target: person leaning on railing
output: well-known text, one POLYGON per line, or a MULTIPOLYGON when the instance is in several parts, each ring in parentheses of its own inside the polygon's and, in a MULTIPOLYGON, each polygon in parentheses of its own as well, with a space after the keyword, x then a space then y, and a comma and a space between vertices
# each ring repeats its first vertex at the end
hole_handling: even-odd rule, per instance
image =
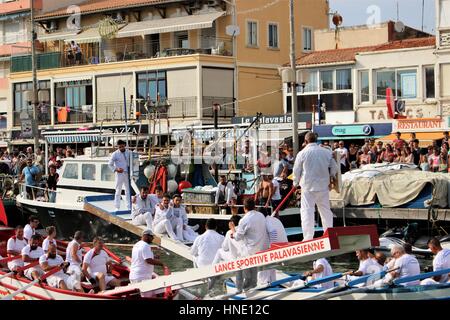
POLYGON ((30 198, 34 200, 35 197, 33 188, 36 186, 37 182, 36 176, 40 171, 38 167, 34 165, 33 164, 33 160, 29 157, 26 162, 27 166, 23 168, 20 178, 21 182, 25 180, 25 184, 27 196, 27 198, 30 198))
POLYGON ((59 174, 56 171, 56 165, 53 164, 49 166, 50 171, 47 180, 46 185, 48 196, 48 201, 54 203, 56 198, 56 193, 57 183, 59 178, 59 174))

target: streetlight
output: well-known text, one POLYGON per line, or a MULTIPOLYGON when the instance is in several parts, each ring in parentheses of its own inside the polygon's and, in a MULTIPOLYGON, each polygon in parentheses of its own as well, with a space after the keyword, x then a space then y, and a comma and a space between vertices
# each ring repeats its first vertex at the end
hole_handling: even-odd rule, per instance
MULTIPOLYGON (((218 112, 220 111, 221 107, 221 105, 217 103, 214 103, 213 105, 214 117, 214 121, 215 137, 217 143, 218 137, 218 112)), ((219 165, 216 161, 215 166, 215 170, 214 174, 215 174, 216 181, 219 181, 219 165)), ((217 148, 218 146, 216 144, 216 152, 217 154, 217 148)), ((218 159, 217 156, 218 155, 216 155, 216 159, 218 159)))

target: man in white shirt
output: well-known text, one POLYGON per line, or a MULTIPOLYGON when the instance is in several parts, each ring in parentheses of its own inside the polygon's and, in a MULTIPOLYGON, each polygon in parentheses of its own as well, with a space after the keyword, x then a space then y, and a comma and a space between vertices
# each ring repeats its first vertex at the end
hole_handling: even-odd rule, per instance
POLYGON ((271 200, 271 205, 273 209, 273 210, 277 209, 282 200, 281 194, 280 191, 280 187, 279 180, 272 175, 269 175, 269 179, 271 180, 273 187, 273 192, 271 200))
POLYGON ((162 187, 158 185, 155 189, 155 194, 149 194, 148 197, 150 199, 151 205, 154 211, 151 213, 154 214, 155 212, 155 210, 158 205, 162 202, 162 197, 163 199, 164 192, 162 187))
POLYGON ((74 291, 83 292, 80 281, 76 278, 75 274, 70 276, 64 272, 64 269, 68 267, 69 263, 64 261, 62 257, 57 254, 57 247, 54 243, 50 243, 48 248, 48 252, 40 257, 39 260, 40 266, 44 272, 48 272, 54 268, 59 266, 63 268, 47 278, 47 282, 50 287, 57 288, 64 290, 70 290, 74 291))
POLYGON ((348 170, 348 157, 349 153, 347 147, 346 149, 344 141, 339 141, 339 148, 338 148, 334 151, 337 151, 340 155, 340 161, 341 173, 343 174, 347 172, 348 170))
MULTIPOLYGON (((388 283, 396 278, 401 278, 419 275, 420 273, 420 266, 418 260, 413 256, 405 253, 404 247, 400 245, 394 245, 391 249, 391 255, 395 260, 393 268, 398 270, 391 271, 389 274, 387 274, 383 280, 383 283, 388 283)), ((419 285, 421 281, 415 280, 417 281, 413 281, 401 284, 403 286, 412 286, 419 285)))
POLYGON ((35 231, 39 224, 39 220, 36 216, 32 215, 29 218, 29 224, 26 225, 24 229, 24 237, 28 242, 31 238, 35 233, 35 231))
POLYGON ((361 250, 356 250, 356 255, 358 259, 360 262, 358 270, 350 273, 351 276, 355 276, 358 277, 373 274, 378 273, 382 271, 382 267, 376 260, 372 259, 369 255, 369 250, 365 249, 361 250))
POLYGON ((130 155, 131 157, 130 151, 126 150, 126 143, 120 139, 118 142, 118 149, 112 155, 110 159, 108 164, 110 168, 115 174, 115 207, 118 212, 120 208, 122 188, 125 188, 125 194, 127 206, 128 210, 131 210, 130 193, 130 179, 129 175, 130 155))
MULTIPOLYGON (((277 218, 272 216, 265 212, 266 225, 266 229, 269 239, 270 245, 277 243, 287 243, 288 241, 286 231, 281 221, 277 218)), ((258 285, 265 285, 270 283, 276 280, 276 269, 270 269, 268 270, 260 271, 258 274, 258 285)))
POLYGON ((106 286, 115 287, 120 285, 120 281, 113 276, 108 274, 108 267, 112 265, 112 261, 108 255, 103 249, 104 241, 100 238, 96 236, 93 240, 93 248, 87 252, 84 258, 83 264, 82 271, 91 284, 95 285, 98 284, 100 292, 104 292, 106 290, 106 286))
POLYGON ((179 240, 174 231, 177 226, 172 225, 171 221, 173 216, 173 206, 170 202, 170 198, 169 195, 165 194, 161 203, 156 207, 155 216, 153 220, 153 232, 160 234, 166 234, 172 239, 176 241, 179 240))
POLYGON ((194 266, 199 267, 207 266, 211 265, 214 259, 217 252, 221 247, 225 237, 216 232, 217 227, 217 223, 215 219, 208 219, 206 223, 206 231, 201 235, 196 238, 191 249, 191 253, 194 258, 194 266))
MULTIPOLYGON (((304 276, 308 277, 312 277, 313 280, 320 279, 330 276, 333 274, 332 268, 328 261, 324 258, 321 258, 313 262, 313 270, 305 272, 304 276)), ((334 285, 333 281, 329 281, 321 284, 316 285, 317 288, 326 289, 332 288, 334 285)))
MULTIPOLYGON (((255 203, 254 199, 248 198, 244 200, 244 210, 245 214, 236 228, 232 222, 230 223, 231 237, 232 238, 243 243, 244 256, 249 256, 269 248, 269 239, 266 227, 266 219, 262 213, 255 211, 255 203)), ((247 290, 256 286, 257 284, 257 268, 251 268, 249 269, 243 270, 243 290, 247 290)))
POLYGON ((294 167, 294 186, 301 186, 301 222, 304 237, 303 241, 312 240, 314 235, 314 221, 315 205, 317 205, 324 230, 333 226, 333 214, 330 208, 329 194, 330 178, 335 177, 337 172, 337 166, 332 154, 328 149, 320 147, 316 142, 317 138, 314 133, 308 132, 305 137, 307 145, 297 156, 294 167))
POLYGON ((188 224, 188 220, 187 213, 185 208, 182 204, 182 197, 179 195, 173 195, 173 216, 171 222, 172 226, 176 226, 176 233, 179 240, 188 242, 192 242, 198 237, 198 233, 195 232, 188 224))
MULTIPOLYGON (((37 262, 41 256, 45 254, 43 249, 39 245, 41 238, 39 235, 33 235, 30 240, 28 245, 23 248, 21 253, 23 262, 24 262, 24 267, 34 262, 37 262)), ((31 280, 37 280, 43 273, 43 271, 39 265, 29 268, 24 271, 24 275, 31 280)))
MULTIPOLYGON (((428 243, 428 247, 435 256, 433 260, 433 271, 438 271, 448 269, 450 268, 450 250, 442 248, 440 241, 436 238, 431 238, 428 243)), ((424 279, 421 283, 421 285, 429 285, 441 283, 446 283, 449 279, 449 274, 438 275, 428 279, 424 279)))
POLYGON ((153 217, 152 215, 154 211, 154 207, 152 205, 151 200, 148 196, 148 191, 147 187, 142 187, 139 195, 136 195, 133 200, 133 204, 131 216, 133 224, 138 225, 145 225, 150 230, 153 226, 153 217))
MULTIPOLYGON (((17 256, 21 256, 22 249, 28 244, 26 239, 24 237, 24 230, 22 226, 17 226, 15 229, 15 235, 10 238, 7 242, 7 253, 9 257, 17 256)), ((24 266, 23 260, 21 259, 16 259, 8 262, 8 268, 10 271, 14 271, 23 266, 24 266)))
POLYGON ((226 178, 223 174, 220 178, 217 188, 215 199, 215 205, 224 204, 229 207, 232 203, 232 199, 237 197, 234 191, 233 183, 231 181, 227 182, 226 178))
POLYGON ((76 280, 81 281, 81 276, 82 270, 81 272, 82 256, 83 250, 81 246, 83 241, 83 231, 76 231, 73 240, 67 245, 66 252, 66 260, 69 264, 68 268, 67 273, 74 276, 76 280))

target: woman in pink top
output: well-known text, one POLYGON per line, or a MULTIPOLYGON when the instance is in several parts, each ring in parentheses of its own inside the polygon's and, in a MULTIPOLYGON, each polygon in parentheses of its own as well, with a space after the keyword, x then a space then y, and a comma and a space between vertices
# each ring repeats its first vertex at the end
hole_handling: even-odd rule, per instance
POLYGON ((438 147, 435 147, 433 151, 434 151, 433 154, 428 157, 428 159, 430 167, 430 171, 434 172, 438 172, 440 169, 440 164, 441 160, 440 151, 438 147))
POLYGON ((369 149, 368 147, 364 147, 363 150, 363 155, 362 153, 359 157, 360 166, 361 166, 372 163, 371 162, 371 157, 369 153, 369 149))

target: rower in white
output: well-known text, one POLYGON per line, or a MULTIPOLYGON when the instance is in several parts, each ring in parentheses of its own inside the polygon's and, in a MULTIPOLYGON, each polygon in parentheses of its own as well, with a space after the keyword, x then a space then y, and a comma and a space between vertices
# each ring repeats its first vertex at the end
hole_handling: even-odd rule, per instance
MULTIPOLYGON (((23 262, 25 267, 26 266, 34 262, 39 261, 39 259, 44 253, 43 249, 38 245, 41 239, 40 235, 33 235, 30 240, 28 245, 23 248, 21 253, 23 262)), ((32 267, 25 270, 24 274, 28 279, 33 280, 37 280, 44 273, 41 267, 38 265, 33 267, 32 267)))
POLYGON ((139 195, 136 195, 133 199, 133 203, 131 215, 133 225, 144 225, 149 229, 153 228, 153 218, 154 208, 152 204, 151 199, 148 195, 148 187, 142 187, 139 195))
MULTIPOLYGON (((255 203, 254 199, 248 198, 244 200, 244 210, 245 214, 236 228, 232 222, 230 223, 231 233, 231 238, 232 238, 243 243, 244 252, 244 256, 248 256, 267 249, 269 248, 269 239, 266 228, 266 220, 263 214, 255 210, 255 203)), ((257 276, 257 268, 251 268, 243 271, 243 290, 247 290, 256 286, 258 281, 257 276)))
MULTIPOLYGON (((396 278, 401 278, 419 275, 420 273, 420 266, 418 260, 412 255, 406 253, 404 247, 400 245, 394 245, 391 249, 391 254, 394 259, 393 265, 393 269, 397 269, 389 273, 382 279, 375 282, 375 286, 382 286, 390 283, 396 278)), ((419 285, 421 281, 415 280, 417 281, 413 281, 400 284, 403 286, 412 286, 419 285)), ((390 266, 388 262, 389 268, 390 266)))
MULTIPOLYGON (((428 247, 435 256, 433 260, 433 271, 438 271, 448 269, 450 268, 450 250, 442 248, 440 241, 436 238, 433 238, 428 241, 428 247)), ((426 279, 421 282, 422 285, 431 285, 441 283, 446 283, 449 279, 449 274, 444 274, 439 276, 435 276, 432 278, 426 279)))
MULTIPOLYGON (((281 221, 277 218, 271 216, 266 209, 264 213, 266 221, 266 231, 268 235, 269 239, 269 244, 271 245, 277 243, 287 243, 288 241, 286 231, 281 221)), ((258 285, 263 286, 268 284, 276 280, 276 269, 270 269, 268 270, 260 271, 258 274, 258 285)))
MULTIPOLYGON (((27 246, 27 242, 24 236, 24 230, 22 226, 17 226, 15 230, 15 235, 10 238, 7 242, 7 253, 9 257, 21 255, 22 249, 27 246)), ((14 271, 23 266, 24 264, 22 259, 16 259, 11 261, 7 265, 9 270, 14 271)))
POLYGON ((74 291, 83 292, 81 285, 79 280, 77 280, 75 275, 70 275, 66 274, 63 270, 69 266, 69 262, 64 262, 63 258, 57 254, 57 247, 55 243, 50 243, 48 248, 48 252, 40 257, 39 260, 40 266, 44 272, 48 272, 52 269, 59 266, 63 268, 47 278, 47 283, 50 287, 57 288, 64 290, 70 290, 74 291))
POLYGON ((39 221, 37 217, 33 215, 32 214, 29 218, 29 224, 26 225, 24 229, 24 238, 28 241, 30 240, 32 236, 37 232, 35 231, 39 224, 39 221))
MULTIPOLYGON (((321 258, 313 262, 313 270, 308 271, 304 273, 305 278, 306 277, 312 277, 312 279, 319 279, 330 276, 333 274, 332 268, 328 261, 324 258, 321 258)), ((316 285, 317 288, 326 289, 332 288, 334 285, 333 281, 329 281, 321 284, 316 285)), ((293 283, 295 287, 297 281, 293 283)))
POLYGON ((161 203, 156 207, 155 216, 153 222, 153 232, 160 234, 168 234, 170 238, 176 241, 179 240, 175 233, 174 228, 176 231, 176 226, 172 225, 171 221, 173 214, 173 206, 170 202, 170 195, 165 194, 161 203))
POLYGON ((215 219, 211 218, 206 221, 206 231, 201 235, 196 238, 191 249, 191 253, 194 258, 194 267, 201 267, 208 266, 212 264, 214 259, 217 252, 221 247, 224 240, 224 236, 220 235, 217 231, 217 223, 215 219))
POLYGON ((118 142, 118 149, 112 154, 108 164, 110 168, 115 174, 115 207, 118 212, 120 210, 120 206, 122 189, 125 188, 125 193, 126 201, 128 210, 131 210, 130 193, 130 182, 129 173, 130 151, 126 150, 126 143, 120 139, 118 142))
POLYGON ((44 253, 47 253, 48 251, 49 244, 52 243, 56 245, 57 244, 55 239, 56 235, 56 229, 54 226, 50 226, 46 228, 47 236, 44 240, 42 244, 42 248, 44 251, 44 253))
POLYGON ((173 195, 173 215, 171 221, 172 226, 176 227, 176 234, 179 240, 188 242, 192 242, 199 236, 197 232, 194 231, 192 227, 188 225, 188 219, 185 207, 182 204, 182 197, 179 195, 173 195))
POLYGON ((73 240, 67 245, 66 252, 66 260, 69 264, 67 271, 68 275, 73 275, 77 281, 81 282, 81 276, 82 272, 81 268, 82 260, 82 249, 81 245, 83 241, 83 231, 76 231, 73 240))
POLYGON ((84 258, 83 264, 82 271, 91 284, 95 285, 98 284, 100 292, 104 292, 106 290, 107 286, 112 287, 116 287, 120 285, 120 281, 113 276, 108 274, 108 268, 112 263, 112 261, 106 252, 103 250, 104 242, 101 238, 95 237, 93 240, 93 248, 87 252, 84 258))
POLYGON ((333 214, 330 208, 329 194, 330 182, 336 176, 337 170, 337 165, 335 160, 333 159, 331 151, 318 145, 316 136, 313 132, 308 132, 305 137, 307 144, 302 151, 298 153, 293 170, 294 174, 294 186, 301 186, 301 223, 305 242, 314 238, 314 221, 315 206, 316 204, 321 218, 324 231, 328 228, 333 227, 333 214))
MULTIPOLYGON (((131 284, 138 283, 143 281, 150 280, 157 275, 154 272, 154 266, 157 265, 165 268, 165 265, 154 257, 150 244, 151 244, 154 238, 154 233, 150 229, 146 229, 143 233, 141 240, 134 245, 132 251, 132 258, 129 277, 131 284)), ((146 292, 141 294, 144 297, 150 297, 155 294, 152 292, 146 292)))
POLYGON ((369 250, 367 249, 361 249, 363 250, 358 250, 356 251, 356 255, 358 259, 360 262, 358 270, 350 272, 350 276, 358 277, 372 274, 379 273, 382 271, 382 267, 376 260, 372 259, 369 255, 369 250))

